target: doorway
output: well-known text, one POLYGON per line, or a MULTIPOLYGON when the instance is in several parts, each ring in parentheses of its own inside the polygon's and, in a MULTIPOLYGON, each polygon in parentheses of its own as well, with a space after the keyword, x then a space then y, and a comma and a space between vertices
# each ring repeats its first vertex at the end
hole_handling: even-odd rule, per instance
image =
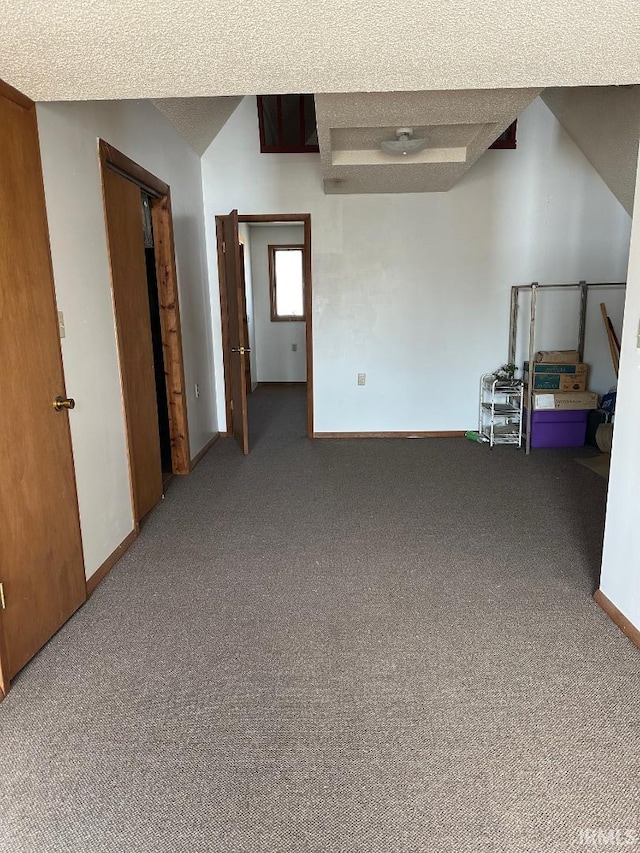
POLYGON ((260 385, 287 387, 304 386, 306 436, 312 438, 314 430, 313 403, 311 235, 311 218, 309 214, 282 214, 238 215, 237 210, 228 215, 216 217, 227 427, 227 433, 236 437, 245 454, 249 452, 247 394, 260 385), (294 288, 278 293, 276 286, 276 272, 280 265, 283 270, 299 268, 300 293, 294 288), (254 240, 249 238, 249 232, 260 234, 266 239, 256 240, 264 250, 259 256, 254 250, 254 240), (268 351, 270 366, 266 373, 258 361, 268 351), (261 346, 258 307, 262 302, 263 346, 261 346), (250 271, 247 276, 247 257, 250 257, 250 271))
POLYGON ((127 436, 132 501, 136 530, 140 522, 161 499, 167 479, 173 474, 188 474, 191 468, 179 307, 169 186, 101 139, 100 154, 106 224, 127 436))

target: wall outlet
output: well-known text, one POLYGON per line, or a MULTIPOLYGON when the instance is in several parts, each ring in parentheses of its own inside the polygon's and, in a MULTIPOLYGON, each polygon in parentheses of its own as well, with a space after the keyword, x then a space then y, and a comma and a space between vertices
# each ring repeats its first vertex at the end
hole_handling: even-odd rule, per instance
POLYGON ((358 386, 365 386, 366 384, 366 373, 358 373, 357 378, 357 382, 358 386))
POLYGON ((197 383, 195 383, 194 388, 195 397, 198 398, 199 398, 200 394, 199 384, 197 383))
POLYGON ((291 350, 294 352, 296 352, 298 348, 298 347, 297 343, 292 343, 291 346, 291 350))
POLYGON ((65 326, 63 312, 58 310, 59 333, 61 339, 65 337, 65 326))

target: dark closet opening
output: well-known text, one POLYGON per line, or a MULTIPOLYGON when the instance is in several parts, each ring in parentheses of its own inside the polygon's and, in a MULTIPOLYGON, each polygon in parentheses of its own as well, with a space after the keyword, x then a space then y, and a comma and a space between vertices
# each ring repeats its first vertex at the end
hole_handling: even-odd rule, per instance
POLYGON ((171 475, 172 469, 171 440, 162 338, 161 320, 156 270, 156 263, 150 200, 147 194, 141 191, 145 247, 145 255, 150 314, 157 405, 158 415, 161 462, 163 475, 171 475))

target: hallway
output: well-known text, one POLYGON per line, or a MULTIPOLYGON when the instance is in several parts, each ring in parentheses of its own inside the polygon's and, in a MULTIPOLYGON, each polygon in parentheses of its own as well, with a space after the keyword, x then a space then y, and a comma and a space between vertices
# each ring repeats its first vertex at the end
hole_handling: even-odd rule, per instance
POLYGON ((233 440, 219 440, 189 478, 175 480, 130 550, 85 605, 18 677, 0 710, 1 844, 2 853, 170 853, 481 853, 557 853, 579 848, 579 830, 592 827, 638 828, 639 689, 637 651, 591 600, 599 569, 606 482, 574 461, 577 451, 538 451, 529 458, 506 447, 495 451, 463 440, 306 440, 303 389, 258 389, 250 398, 251 454, 244 459, 233 440))

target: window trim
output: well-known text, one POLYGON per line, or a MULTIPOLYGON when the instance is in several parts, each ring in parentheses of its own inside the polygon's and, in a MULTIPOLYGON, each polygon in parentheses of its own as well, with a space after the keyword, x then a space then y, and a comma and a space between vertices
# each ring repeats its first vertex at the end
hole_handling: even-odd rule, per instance
POLYGON ((306 313, 305 248, 305 244, 268 244, 269 272, 270 306, 271 322, 306 322, 306 313), (275 265, 275 253, 278 249, 287 251, 296 250, 301 251, 302 267, 302 288, 303 310, 302 315, 278 315, 276 308, 276 288, 275 265))
POLYGON ((300 102, 299 108, 300 110, 300 136, 301 144, 296 146, 287 146, 279 144, 282 136, 282 95, 278 95, 272 96, 277 98, 277 110, 278 144, 274 145, 267 145, 265 139, 265 130, 263 97, 273 97, 260 95, 256 96, 259 128, 260 148, 261 153, 315 153, 319 152, 319 144, 311 145, 304 144, 307 130, 305 122, 304 101, 304 97, 313 97, 313 95, 299 94, 300 102))
POLYGON ((498 137, 490 147, 488 148, 496 150, 515 150, 517 147, 517 119, 512 122, 513 123, 500 134, 505 136, 505 140, 498 137))

